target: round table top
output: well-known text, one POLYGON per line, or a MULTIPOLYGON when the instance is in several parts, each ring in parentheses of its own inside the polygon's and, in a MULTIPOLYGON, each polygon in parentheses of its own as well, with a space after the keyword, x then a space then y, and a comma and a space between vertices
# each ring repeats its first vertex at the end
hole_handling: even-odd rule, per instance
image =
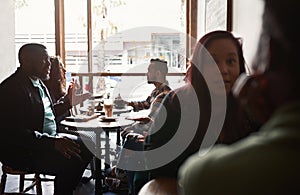
POLYGON ((123 116, 116 116, 112 117, 116 120, 110 121, 101 120, 102 118, 102 116, 97 116, 99 117, 86 121, 81 122, 74 120, 76 121, 71 121, 65 120, 61 121, 61 124, 68 127, 76 128, 80 130, 84 129, 85 130, 91 130, 100 129, 102 128, 103 130, 110 129, 115 129, 119 127, 125 127, 133 124, 135 122, 132 120, 125 119, 127 118, 123 116))

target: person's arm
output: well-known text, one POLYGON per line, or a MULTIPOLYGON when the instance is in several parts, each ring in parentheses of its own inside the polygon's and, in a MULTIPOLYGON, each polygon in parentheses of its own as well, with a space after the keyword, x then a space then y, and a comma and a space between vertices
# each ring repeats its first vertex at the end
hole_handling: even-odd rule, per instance
POLYGON ((135 101, 127 102, 127 105, 132 106, 134 111, 144 110, 145 109, 149 109, 151 104, 151 98, 149 95, 146 100, 142 101, 135 101))
POLYGON ((91 96, 91 94, 89 93, 76 94, 75 92, 76 88, 74 83, 72 82, 69 86, 69 88, 68 88, 66 97, 68 98, 69 102, 72 105, 70 106, 74 106, 81 103, 86 100, 90 98, 91 96))
POLYGON ((56 102, 53 102, 53 104, 55 112, 56 117, 63 115, 67 112, 69 112, 69 111, 72 107, 71 103, 67 95, 66 95, 62 97, 56 102))
POLYGON ((132 118, 132 120, 139 122, 134 125, 130 127, 125 128, 121 133, 122 137, 124 138, 126 137, 128 133, 132 133, 134 132, 143 135, 143 140, 145 136, 146 137, 148 131, 153 122, 153 115, 154 117, 157 113, 162 102, 165 97, 169 92, 169 90, 165 90, 155 97, 155 98, 152 102, 150 108, 150 112, 147 116, 143 116, 132 118))
POLYGON ((173 93, 169 93, 164 99, 157 109, 156 108, 154 113, 154 111, 150 113, 151 115, 152 120, 154 121, 149 128, 148 134, 146 138, 145 145, 145 149, 148 150, 157 148, 168 142, 176 132, 177 127, 179 120, 180 115, 177 114, 181 112, 177 110, 176 106, 172 103, 173 101, 173 93))
POLYGON ((60 98, 57 102, 54 102, 54 107, 56 115, 59 116, 65 113, 74 106, 83 102, 91 97, 91 94, 89 93, 79 94, 75 94, 74 88, 74 84, 71 83, 68 89, 68 93, 64 96, 60 98))

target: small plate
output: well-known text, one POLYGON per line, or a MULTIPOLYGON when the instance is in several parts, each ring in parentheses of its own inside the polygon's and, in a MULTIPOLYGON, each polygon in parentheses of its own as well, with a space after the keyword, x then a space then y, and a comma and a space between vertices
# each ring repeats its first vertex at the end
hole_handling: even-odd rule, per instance
POLYGON ((70 116, 65 117, 66 122, 67 121, 76 122, 86 122, 93 119, 97 118, 99 115, 100 114, 96 114, 90 115, 91 116, 80 114, 82 115, 70 116))
POLYGON ((101 118, 100 116, 100 121, 103 122, 115 122, 117 118, 115 117, 108 117, 102 116, 101 118))
POLYGON ((130 120, 137 121, 141 121, 145 120, 146 117, 133 117, 127 116, 129 117, 125 117, 125 119, 130 120))
POLYGON ((118 105, 114 105, 114 108, 117 109, 125 109, 126 108, 125 105, 120 105, 122 106, 118 105))

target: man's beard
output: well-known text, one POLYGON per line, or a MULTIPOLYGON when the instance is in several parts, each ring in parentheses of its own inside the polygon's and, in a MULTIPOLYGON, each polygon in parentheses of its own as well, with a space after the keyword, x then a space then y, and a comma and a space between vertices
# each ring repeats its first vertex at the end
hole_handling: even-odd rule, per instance
POLYGON ((50 79, 50 75, 48 73, 47 75, 41 76, 40 77, 41 80, 46 81, 50 79))
POLYGON ((38 77, 40 80, 45 81, 46 81, 50 79, 50 74, 42 74, 35 76, 38 77))
POLYGON ((39 79, 44 81, 45 80, 49 80, 50 78, 50 72, 43 70, 36 69, 34 66, 31 71, 33 76, 39 78, 39 79))
POLYGON ((148 76, 147 79, 148 84, 155 84, 153 83, 157 82, 157 80, 156 76, 152 77, 151 80, 148 76))

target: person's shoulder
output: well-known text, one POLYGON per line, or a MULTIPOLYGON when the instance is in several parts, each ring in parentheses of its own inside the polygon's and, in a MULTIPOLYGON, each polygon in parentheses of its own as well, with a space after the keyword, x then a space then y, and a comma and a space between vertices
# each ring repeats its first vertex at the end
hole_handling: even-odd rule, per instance
MULTIPOLYGON (((262 137, 264 136, 259 134, 261 133, 252 133, 254 134, 250 136, 230 145, 226 145, 220 144, 213 146, 211 149, 203 150, 197 154, 196 154, 186 163, 191 163, 193 164, 197 162, 195 161, 199 161, 199 164, 204 167, 209 167, 208 169, 212 168, 212 170, 223 169, 223 165, 228 163, 233 164, 233 162, 235 162, 242 163, 243 159, 243 156, 251 156, 252 152, 253 152, 254 155, 256 153, 252 151, 257 151, 261 148, 265 147, 266 143, 265 139, 262 137)), ((247 161, 245 161, 245 163, 250 163, 247 161)))
POLYGON ((170 86, 166 84, 162 84, 164 85, 162 86, 164 91, 171 91, 172 90, 170 86))
POLYGON ((18 69, 17 70, 1 82, 0 87, 1 85, 1 90, 10 90, 11 92, 14 91, 19 91, 17 90, 11 90, 11 88, 17 89, 24 88, 22 87, 27 86, 30 81, 28 77, 25 74, 25 73, 18 69))
MULTIPOLYGON (((300 172, 299 163, 300 163, 299 152, 294 146, 289 146, 291 141, 281 136, 277 136, 278 131, 272 131, 272 132, 261 130, 261 132, 254 133, 247 137, 229 146, 218 145, 203 155, 196 154, 187 159, 180 169, 179 175, 180 181, 186 190, 191 193, 186 194, 199 194, 199 192, 206 194, 218 194, 222 193, 229 194, 244 194, 246 188, 248 194, 256 194, 264 191, 271 192, 276 192, 275 187, 278 190, 283 189, 281 185, 293 186, 295 183, 292 178, 297 178, 300 172), (277 176, 281 178, 291 178, 291 183, 286 185, 277 176), (219 188, 213 188, 216 184, 219 188)), ((299 142, 299 140, 294 140, 294 144, 299 142)))
POLYGON ((18 70, 16 71, 6 78, 1 82, 1 86, 4 86, 11 85, 11 84, 16 82, 20 80, 24 80, 22 78, 21 72, 18 70))
POLYGON ((255 161, 253 164, 249 164, 257 154, 258 148, 261 148, 260 144, 253 144, 257 138, 252 137, 251 139, 245 140, 235 144, 229 146, 221 145, 214 146, 211 150, 200 153, 197 153, 188 158, 180 168, 179 173, 180 182, 188 192, 187 194, 197 194, 202 193, 206 194, 225 193, 225 194, 231 190, 224 188, 232 187, 232 182, 236 183, 240 179, 242 178, 244 173, 250 170, 252 170, 255 165, 255 161), (214 185, 217 185, 221 188, 215 188, 214 185))
POLYGON ((176 100, 180 97, 189 97, 190 95, 193 91, 191 88, 192 87, 188 84, 186 84, 178 88, 170 90, 167 95, 171 102, 172 101, 178 101, 176 100))
POLYGON ((191 84, 190 83, 186 83, 186 84, 175 89, 172 89, 171 91, 176 94, 187 94, 191 92, 192 90, 193 92, 193 88, 191 84))

